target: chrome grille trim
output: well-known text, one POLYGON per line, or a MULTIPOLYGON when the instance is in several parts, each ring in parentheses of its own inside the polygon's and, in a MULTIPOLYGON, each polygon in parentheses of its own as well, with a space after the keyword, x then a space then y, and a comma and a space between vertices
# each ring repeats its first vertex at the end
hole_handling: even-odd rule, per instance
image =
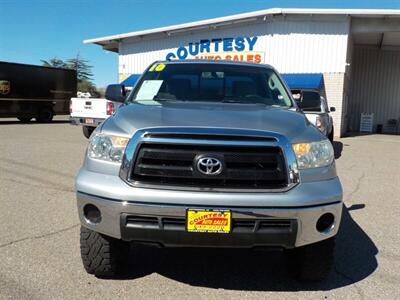
POLYGON ((272 132, 254 130, 223 128, 178 127, 168 127, 164 128, 147 128, 139 130, 135 133, 127 145, 120 169, 120 178, 128 184, 134 187, 177 190, 188 191, 206 191, 235 192, 253 192, 257 193, 264 192, 284 192, 294 187, 299 181, 299 174, 296 159, 290 143, 285 137, 279 134, 272 132), (147 184, 130 180, 130 175, 133 168, 139 147, 143 143, 167 144, 178 145, 190 145, 241 146, 264 146, 280 147, 282 150, 287 169, 288 183, 286 187, 275 189, 243 189, 221 188, 214 188, 175 186, 147 184), (224 139, 210 139, 184 138, 189 135, 204 136, 220 136, 224 139), (175 138, 167 138, 172 135, 175 138), (183 138, 178 138, 181 134, 183 138), (232 139, 228 138, 232 135, 232 139), (251 137, 255 137, 254 141, 251 137))

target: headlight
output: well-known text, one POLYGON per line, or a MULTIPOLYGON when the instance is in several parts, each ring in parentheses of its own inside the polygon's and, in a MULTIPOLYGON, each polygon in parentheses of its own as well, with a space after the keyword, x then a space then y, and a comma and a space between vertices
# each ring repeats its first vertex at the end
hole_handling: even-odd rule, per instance
POLYGON ((106 161, 115 162, 121 163, 124 152, 129 139, 124 137, 114 136, 98 133, 90 138, 88 149, 88 157, 106 161))
POLYGON ((303 169, 321 167, 328 166, 333 162, 334 158, 334 151, 332 146, 329 140, 324 140, 319 142, 305 143, 293 144, 292 147, 294 151, 296 156, 299 169, 303 169))

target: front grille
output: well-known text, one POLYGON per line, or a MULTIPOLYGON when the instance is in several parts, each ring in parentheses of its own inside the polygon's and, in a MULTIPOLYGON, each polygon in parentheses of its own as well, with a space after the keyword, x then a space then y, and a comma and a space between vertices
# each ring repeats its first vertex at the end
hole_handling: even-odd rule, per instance
POLYGON ((291 230, 294 220, 286 219, 276 219, 273 218, 269 219, 233 219, 232 224, 232 232, 261 232, 266 233, 272 230, 291 230))
MULTIPOLYGON (((232 232, 235 233, 265 233, 281 231, 284 232, 292 232, 296 226, 296 220, 292 219, 280 219, 276 218, 258 219, 254 219, 232 218, 232 232)), ((128 228, 145 229, 150 229, 184 231, 186 230, 186 221, 185 217, 150 216, 134 215, 124 215, 123 220, 123 226, 128 228)))
POLYGON ((198 188, 251 189, 278 189, 285 188, 288 183, 284 156, 280 147, 272 146, 253 146, 209 145, 187 145, 143 143, 138 147, 136 158, 128 180, 132 182, 160 186, 189 187, 198 188), (196 159, 199 155, 217 157, 223 162, 223 171, 218 175, 204 175, 197 170, 196 159))
POLYGON ((155 229, 159 228, 159 222, 157 217, 149 216, 127 215, 129 216, 126 216, 126 225, 130 227, 143 228, 151 228, 155 229))

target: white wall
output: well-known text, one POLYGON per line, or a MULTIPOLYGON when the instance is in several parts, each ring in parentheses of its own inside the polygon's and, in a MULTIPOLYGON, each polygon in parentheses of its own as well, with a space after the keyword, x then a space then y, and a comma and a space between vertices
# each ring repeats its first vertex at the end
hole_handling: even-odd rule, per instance
POLYGON ((265 52, 265 63, 272 64, 280 73, 327 73, 344 72, 346 59, 348 30, 349 32, 348 19, 328 20, 302 20, 278 18, 273 20, 250 25, 238 24, 233 26, 193 33, 179 33, 169 36, 165 35, 152 37, 144 37, 135 41, 127 39, 120 42, 119 49, 119 72, 126 75, 142 73, 145 68, 155 60, 164 60, 167 53, 175 50, 180 46, 187 46, 189 42, 197 42, 204 39, 245 36, 258 36, 258 40, 253 50, 265 52))
POLYGON ((326 98, 328 102, 329 107, 335 107, 336 111, 331 113, 333 119, 334 131, 334 136, 338 137, 342 136, 345 132, 343 117, 344 112, 343 108, 343 104, 345 95, 344 90, 345 73, 324 73, 324 90, 326 98))

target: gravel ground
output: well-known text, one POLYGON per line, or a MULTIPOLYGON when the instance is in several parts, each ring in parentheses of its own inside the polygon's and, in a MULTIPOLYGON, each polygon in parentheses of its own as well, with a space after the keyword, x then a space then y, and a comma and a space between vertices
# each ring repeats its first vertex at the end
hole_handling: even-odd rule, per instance
POLYGON ((98 279, 85 273, 79 256, 79 223, 76 210, 74 191, 74 177, 80 167, 87 142, 79 127, 70 126, 65 118, 57 118, 53 124, 23 124, 13 119, 0 119, 0 241, 0 298, 4 299, 117 298, 143 299, 156 298, 176 299, 187 298, 219 299, 223 298, 278 299, 374 299, 378 298, 395 299, 400 297, 400 233, 400 224, 398 220, 400 213, 400 136, 371 135, 340 139, 335 143, 338 170, 345 192, 345 209, 336 251, 336 265, 328 279, 324 283, 303 284, 290 279, 284 271, 285 260, 280 252, 240 250, 184 250, 139 248, 132 255, 132 272, 123 278, 111 280, 98 279))

